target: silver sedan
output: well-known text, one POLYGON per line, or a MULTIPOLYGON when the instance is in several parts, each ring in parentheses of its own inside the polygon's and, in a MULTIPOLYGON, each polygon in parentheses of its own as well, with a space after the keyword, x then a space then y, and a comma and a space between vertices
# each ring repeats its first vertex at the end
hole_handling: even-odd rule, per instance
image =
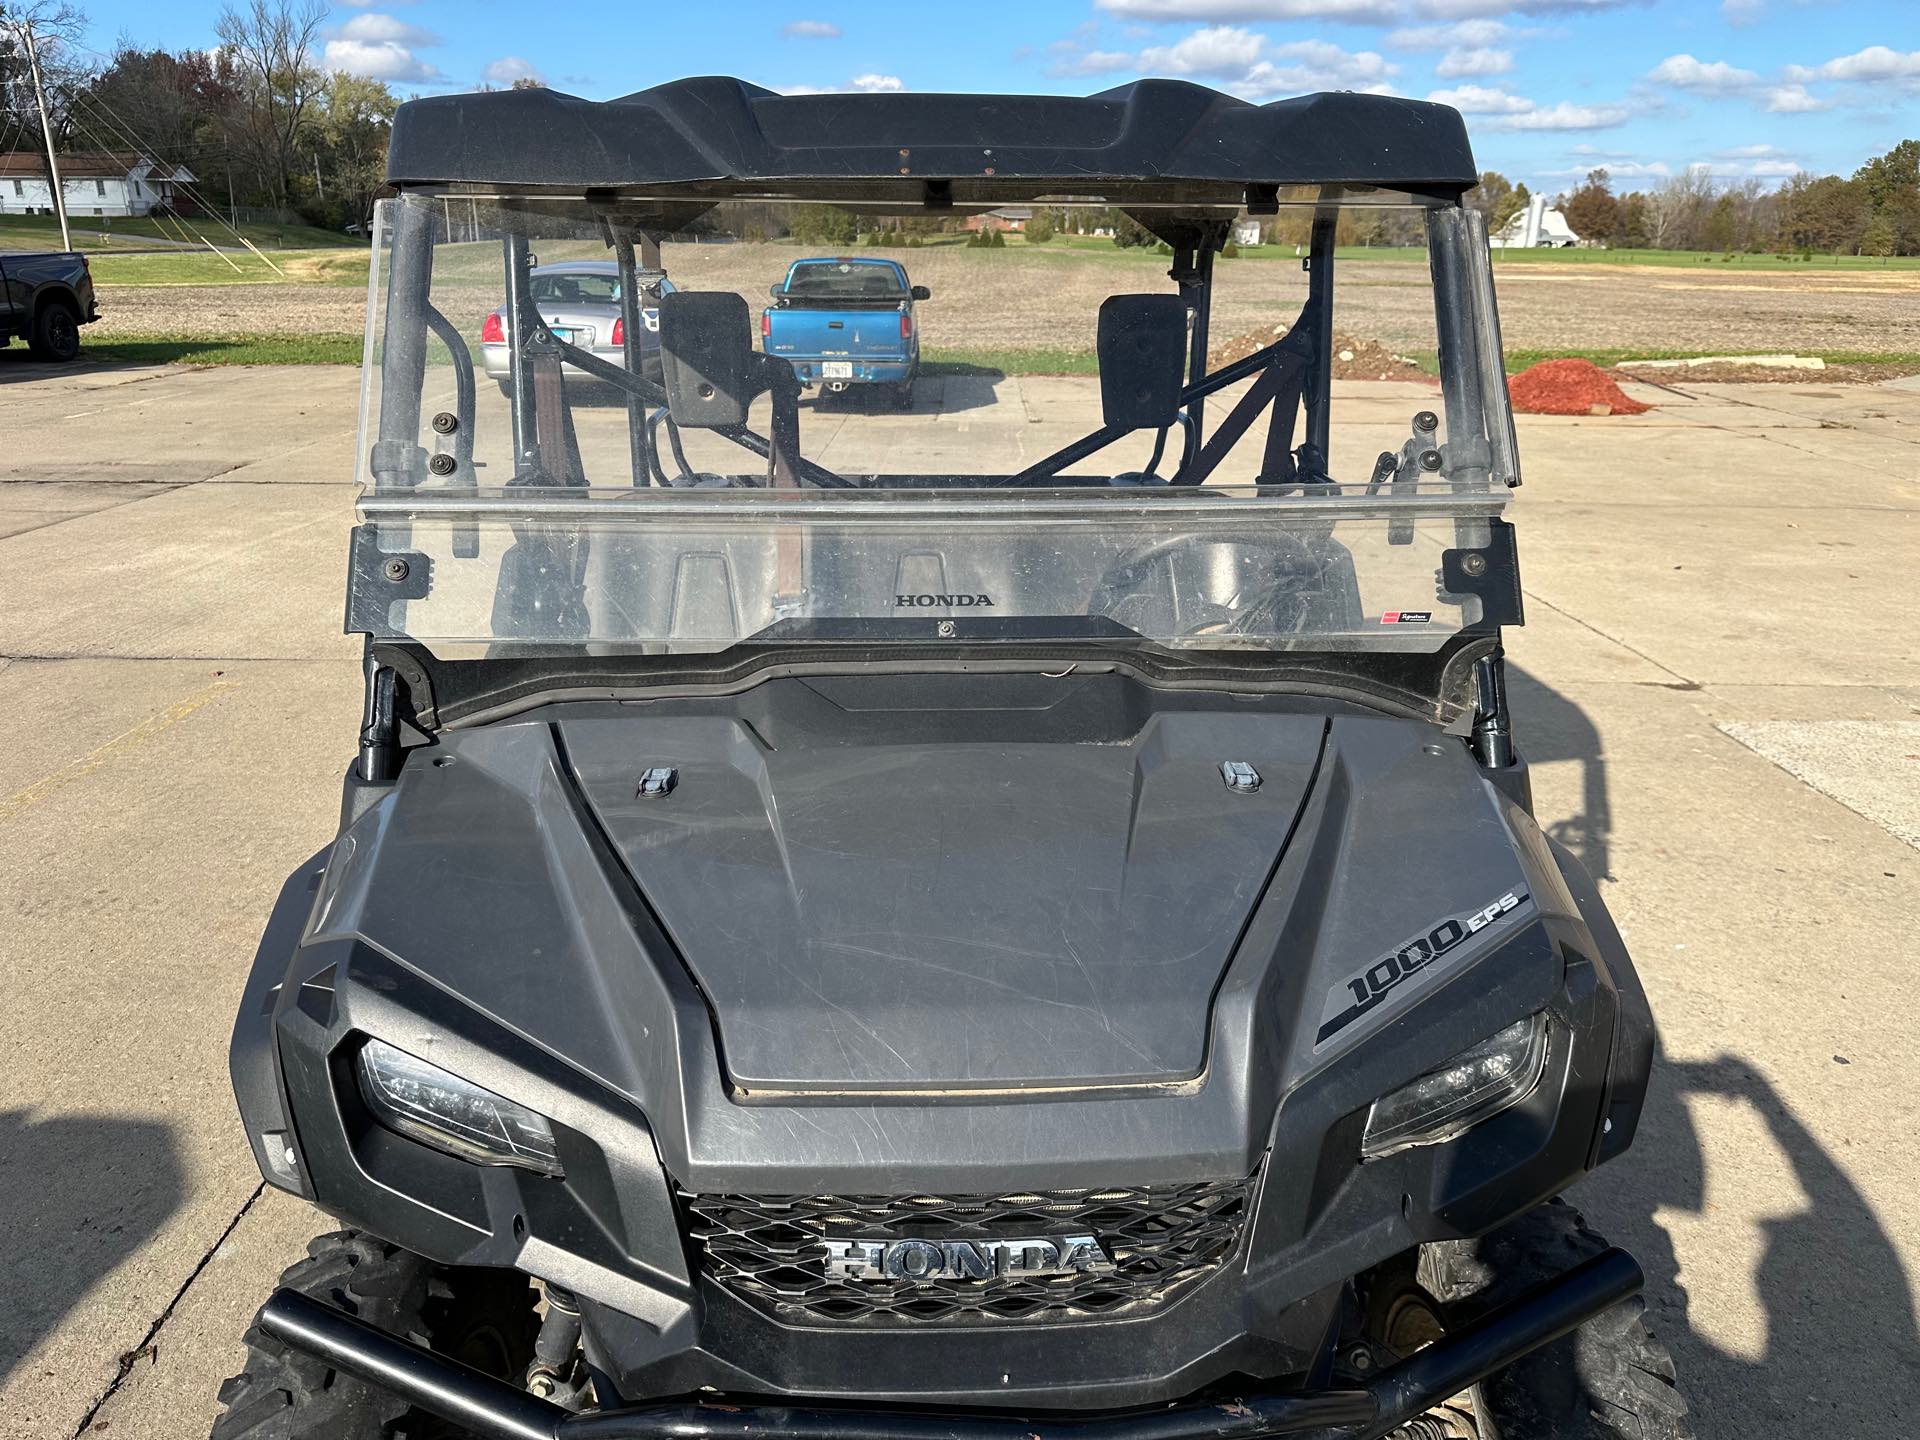
MULTIPOLYGON (((612 261, 573 261, 535 267, 530 273, 530 296, 535 309, 557 336, 610 363, 624 365, 624 339, 618 266, 612 261)), ((638 340, 642 374, 658 374, 658 296, 674 291, 672 282, 656 272, 641 274, 643 331, 638 340)), ((507 392, 510 369, 506 330, 506 311, 504 305, 487 316, 482 328, 481 349, 484 372, 507 392)), ((569 366, 569 373, 581 373, 569 366)))

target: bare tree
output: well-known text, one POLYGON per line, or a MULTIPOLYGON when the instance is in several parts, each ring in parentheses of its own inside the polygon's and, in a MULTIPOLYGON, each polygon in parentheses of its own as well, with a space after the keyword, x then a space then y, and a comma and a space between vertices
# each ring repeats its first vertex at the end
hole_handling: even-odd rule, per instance
POLYGON ((1691 243, 1698 218, 1713 196, 1713 183, 1710 173, 1702 166, 1689 166, 1666 180, 1648 194, 1646 205, 1646 231, 1649 244, 1655 248, 1684 248, 1691 243))
POLYGON ((50 124, 57 149, 69 145, 75 125, 70 98, 75 88, 86 83, 91 73, 78 48, 88 22, 86 14, 65 0, 30 0, 26 3, 0 4, 0 138, 16 142, 8 148, 37 148, 40 123, 26 58, 25 31, 30 28, 35 36, 50 124), (24 135, 34 136, 31 143, 20 138, 24 135))
POLYGON ((313 62, 314 44, 329 10, 323 0, 251 0, 244 10, 230 4, 221 11, 215 31, 245 79, 241 133, 270 182, 276 204, 288 206, 297 147, 316 99, 326 90, 326 76, 313 62))

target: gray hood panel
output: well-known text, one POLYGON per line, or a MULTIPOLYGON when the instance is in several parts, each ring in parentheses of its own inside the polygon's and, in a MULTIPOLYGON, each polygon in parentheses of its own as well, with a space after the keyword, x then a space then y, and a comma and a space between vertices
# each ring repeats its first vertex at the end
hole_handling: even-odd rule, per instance
POLYGON ((996 1089, 1189 1080, 1205 1068, 1213 991, 1305 799, 1326 728, 1319 716, 1171 712, 1142 718, 1134 734, 1090 733, 1075 723, 1073 708, 873 710, 817 686, 778 716, 578 717, 556 727, 586 799, 709 1001, 732 1083, 750 1090, 996 1089), (650 766, 673 766, 678 783, 668 799, 637 799, 637 779, 650 766), (1230 792, 1218 768, 1225 759, 1251 762, 1263 780, 1256 794, 1230 792))

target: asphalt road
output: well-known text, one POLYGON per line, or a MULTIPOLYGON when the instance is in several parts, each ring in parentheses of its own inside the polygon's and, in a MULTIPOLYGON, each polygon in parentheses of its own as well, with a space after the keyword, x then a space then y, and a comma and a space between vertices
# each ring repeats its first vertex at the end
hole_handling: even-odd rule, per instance
MULTIPOLYGON (((1920 390, 1787 385, 1688 388, 1645 417, 1521 422, 1530 480, 1518 510, 1530 624, 1512 638, 1517 720, 1544 822, 1595 870, 1642 968, 1664 1035, 1650 1110, 1632 1154, 1581 1188, 1592 1219, 1646 1264, 1655 1325, 1672 1343, 1704 1437, 1882 1437, 1920 1430, 1920 1221, 1913 936, 1920 914, 1920 653, 1913 620, 1920 545, 1920 390)), ((325 1219, 259 1184, 227 1092, 226 1033, 263 916, 285 873, 328 840, 357 721, 355 646, 337 633, 359 377, 350 369, 48 371, 9 353, 0 362, 0 990, 0 1436, 60 1440, 83 1431, 149 1440, 203 1437, 251 1310, 325 1219)), ((1027 403, 1094 406, 1053 381, 1027 403)))

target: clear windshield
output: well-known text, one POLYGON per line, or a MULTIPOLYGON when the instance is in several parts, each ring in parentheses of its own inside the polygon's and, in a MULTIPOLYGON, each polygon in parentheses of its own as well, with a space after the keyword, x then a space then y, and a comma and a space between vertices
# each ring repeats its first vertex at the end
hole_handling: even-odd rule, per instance
POLYGON ((656 205, 646 216, 576 200, 411 196, 381 203, 368 349, 361 540, 351 618, 378 638, 420 640, 442 656, 578 646, 600 652, 716 651, 742 642, 1107 642, 1180 648, 1428 650, 1482 619, 1482 604, 1446 556, 1484 548, 1516 473, 1483 238, 1466 211, 1391 205, 1143 217, 1080 204, 987 215, 877 216, 815 204, 656 205))

